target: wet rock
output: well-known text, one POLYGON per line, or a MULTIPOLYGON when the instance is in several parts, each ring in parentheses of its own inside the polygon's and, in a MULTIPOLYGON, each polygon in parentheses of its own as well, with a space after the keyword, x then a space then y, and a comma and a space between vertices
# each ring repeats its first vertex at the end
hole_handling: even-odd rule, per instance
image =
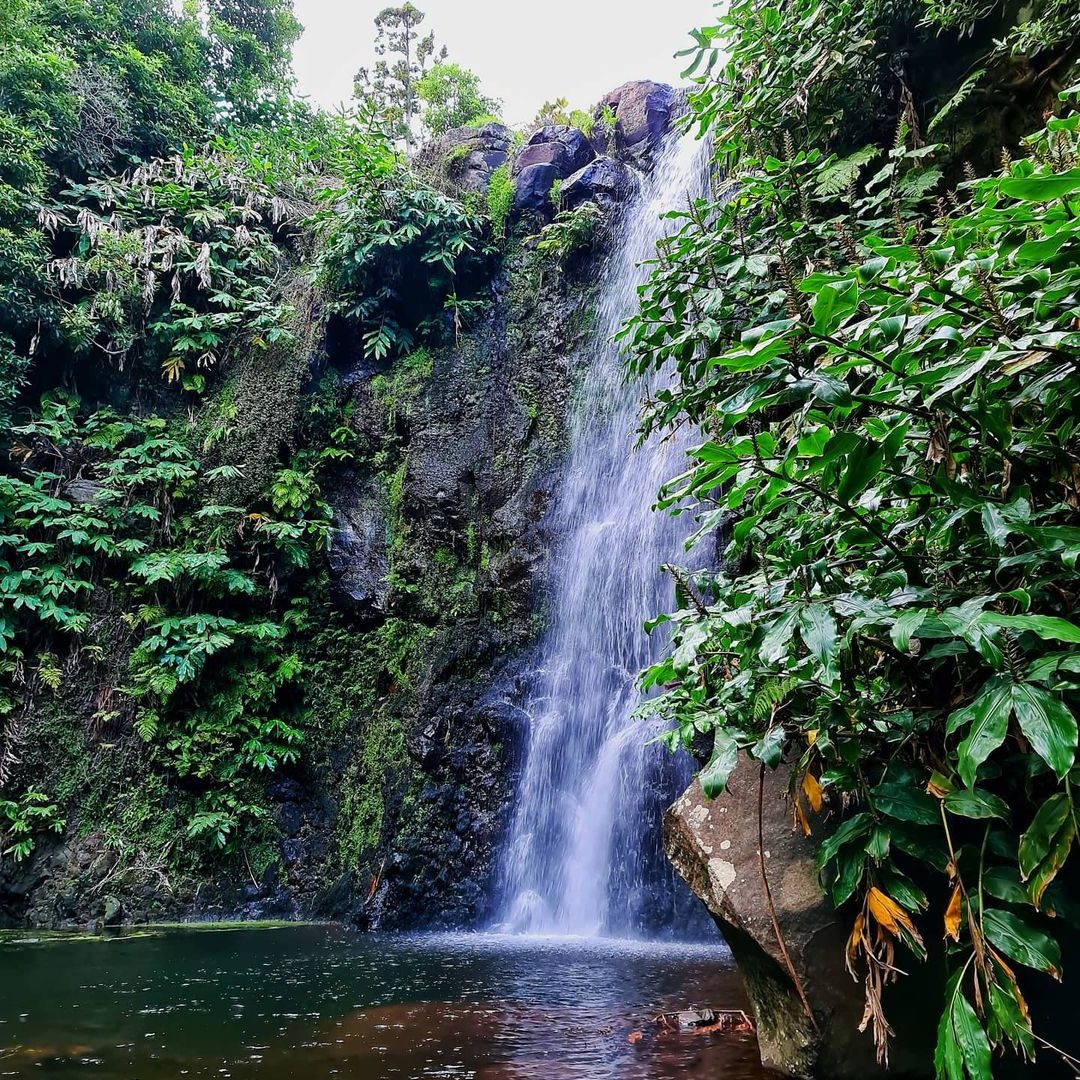
POLYGON ((492 172, 508 162, 513 139, 510 129, 499 123, 490 123, 482 126, 452 129, 435 141, 423 147, 414 161, 417 167, 430 173, 436 181, 460 194, 471 192, 486 193, 492 172))
MULTIPOLYGON (((758 769, 744 760, 733 773, 725 794, 708 801, 696 780, 664 815, 665 847, 670 860, 714 918, 731 949, 744 980, 753 1011, 763 1065, 789 1077, 842 1080, 886 1075, 876 1064, 872 1039, 858 1030, 864 1004, 861 984, 853 981, 843 968, 847 929, 823 893, 816 870, 814 841, 791 828, 791 814, 786 800, 787 778, 781 771, 765 773, 761 825, 766 850, 759 858, 758 806, 758 769), (817 1031, 806 1014, 779 945, 761 878, 763 862, 778 922, 794 968, 812 1007, 817 1031)), ((897 1034, 892 1046, 890 1076, 923 1076, 932 1054, 933 1018, 922 1003, 934 1000, 925 967, 917 966, 885 1005, 897 1034)))
POLYGON ((608 157, 599 157, 565 180, 561 189, 561 201, 564 208, 572 209, 587 201, 594 201, 605 210, 628 198, 635 191, 636 181, 629 168, 621 162, 608 157))
POLYGON ((541 162, 528 165, 519 172, 516 178, 513 207, 516 212, 531 211, 547 215, 553 213, 550 196, 555 183, 560 177, 560 170, 556 164, 541 162))
POLYGON ((123 919, 124 911, 122 902, 116 897, 112 895, 105 896, 103 911, 102 922, 104 926, 110 927, 119 925, 123 919))
POLYGON ((627 82, 609 93, 598 106, 596 114, 598 121, 606 108, 614 112, 616 120, 614 133, 601 133, 598 139, 600 151, 614 150, 616 156, 630 161, 639 168, 648 169, 654 160, 655 152, 670 128, 672 120, 685 108, 683 93, 669 85, 646 80, 627 82))
POLYGON ((360 615, 375 617, 385 612, 388 598, 389 555, 387 513, 384 494, 376 485, 343 484, 340 496, 335 502, 328 561, 337 598, 351 603, 360 615))

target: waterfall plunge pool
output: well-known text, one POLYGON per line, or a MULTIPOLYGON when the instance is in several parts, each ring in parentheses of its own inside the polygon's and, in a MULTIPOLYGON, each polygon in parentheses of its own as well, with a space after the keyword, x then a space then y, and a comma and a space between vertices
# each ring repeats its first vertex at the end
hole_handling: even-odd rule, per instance
POLYGON ((357 933, 337 926, 311 925, 220 930, 210 925, 88 938, 20 931, 0 935, 0 1077, 91 1076, 109 1080, 159 1080, 185 1077, 322 1078, 465 1078, 469 1080, 682 1080, 759 1080, 764 1077, 752 1034, 658 1035, 654 1015, 692 1006, 743 1007, 740 981, 724 946, 468 934, 400 936, 357 933))

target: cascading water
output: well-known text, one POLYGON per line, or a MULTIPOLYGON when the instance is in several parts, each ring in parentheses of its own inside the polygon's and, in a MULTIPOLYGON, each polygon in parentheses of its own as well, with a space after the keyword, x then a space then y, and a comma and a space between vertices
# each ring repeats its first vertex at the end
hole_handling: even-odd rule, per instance
POLYGON ((707 146, 688 135, 667 142, 633 205, 626 211, 601 288, 599 323, 573 416, 570 454, 554 514, 559 544, 553 576, 550 626, 538 649, 521 707, 530 719, 526 755, 502 864, 500 926, 525 933, 633 936, 673 925, 681 895, 661 851, 660 813, 690 769, 660 746, 648 744, 651 732, 632 714, 640 699, 635 683, 640 670, 654 660, 657 646, 643 631, 643 622, 665 608, 669 595, 659 565, 679 559, 686 530, 677 519, 650 509, 657 490, 678 468, 685 445, 678 438, 634 448, 643 386, 626 379, 624 361, 612 338, 637 304, 637 291, 668 223, 660 215, 706 192, 709 158, 707 146))

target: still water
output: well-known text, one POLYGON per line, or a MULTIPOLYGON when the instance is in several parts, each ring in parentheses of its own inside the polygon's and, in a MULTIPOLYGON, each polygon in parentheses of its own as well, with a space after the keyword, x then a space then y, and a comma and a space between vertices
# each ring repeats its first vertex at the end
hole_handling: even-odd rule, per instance
POLYGON ((265 929, 172 929, 139 936, 76 940, 26 933, 0 936, 0 1077, 96 1077, 102 1080, 154 1080, 185 1077, 304 1078, 467 1078, 471 1080, 684 1080, 760 1080, 764 1077, 751 1034, 659 1035, 653 1016, 689 1006, 742 1007, 742 991, 728 954, 721 947, 465 935, 400 937, 361 935, 336 927, 307 925, 265 929))

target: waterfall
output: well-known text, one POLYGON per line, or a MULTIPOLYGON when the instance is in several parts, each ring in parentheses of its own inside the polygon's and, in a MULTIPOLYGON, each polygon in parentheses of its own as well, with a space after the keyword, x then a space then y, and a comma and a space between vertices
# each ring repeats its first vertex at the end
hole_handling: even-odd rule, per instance
POLYGON ((660 215, 707 191, 709 157, 708 146, 689 135, 669 138, 633 204, 626 209, 601 285, 598 323, 573 411, 569 457, 553 513, 558 543, 552 577, 549 626, 537 649, 521 705, 529 720, 525 760, 502 858, 499 899, 501 928, 528 933, 635 936, 672 927, 681 896, 662 852, 660 815, 689 774, 689 765, 649 741, 654 732, 632 714, 640 699, 636 684, 639 671, 655 659, 658 644, 644 633, 643 622, 666 608, 671 592, 658 567, 681 556, 686 529, 678 519, 650 509, 661 483, 680 469, 685 442, 676 438, 635 448, 643 385, 625 377, 625 364, 612 338, 633 310, 657 243, 670 225, 660 215))

